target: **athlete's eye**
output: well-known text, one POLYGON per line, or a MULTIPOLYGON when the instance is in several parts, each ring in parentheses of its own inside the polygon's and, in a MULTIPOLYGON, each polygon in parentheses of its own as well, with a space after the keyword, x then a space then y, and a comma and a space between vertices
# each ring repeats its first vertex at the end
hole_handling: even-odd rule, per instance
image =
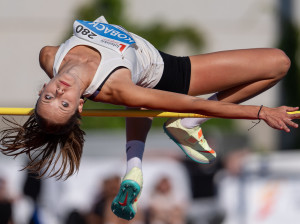
POLYGON ((62 103, 63 108, 64 107, 69 107, 69 103, 68 103, 64 101, 62 103))
POLYGON ((45 95, 44 98, 48 100, 52 99, 53 97, 49 95, 45 95))

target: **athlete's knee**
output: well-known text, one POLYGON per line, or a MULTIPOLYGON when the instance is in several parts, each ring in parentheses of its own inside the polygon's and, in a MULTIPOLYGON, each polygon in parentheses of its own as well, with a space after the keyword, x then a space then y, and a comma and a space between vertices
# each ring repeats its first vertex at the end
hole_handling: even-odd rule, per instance
POLYGON ((289 58, 285 53, 285 52, 279 49, 272 49, 273 52, 272 52, 274 59, 274 66, 276 69, 274 73, 274 78, 279 80, 283 78, 287 73, 291 65, 291 62, 289 58))

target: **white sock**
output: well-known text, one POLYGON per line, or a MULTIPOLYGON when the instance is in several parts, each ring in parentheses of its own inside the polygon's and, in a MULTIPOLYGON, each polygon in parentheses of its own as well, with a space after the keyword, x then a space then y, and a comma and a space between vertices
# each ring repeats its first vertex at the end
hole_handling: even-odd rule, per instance
MULTIPOLYGON (((202 124, 208 120, 212 118, 182 118, 181 120, 181 124, 184 128, 188 128, 189 129, 193 128, 202 124)), ((217 94, 216 92, 215 94, 214 94, 207 99, 207 100, 211 100, 218 101, 217 94)))
POLYGON ((142 169, 142 161, 145 145, 145 143, 141 141, 136 140, 132 140, 127 142, 126 147, 127 162, 127 166, 126 175, 133 167, 137 167, 141 169, 142 169))

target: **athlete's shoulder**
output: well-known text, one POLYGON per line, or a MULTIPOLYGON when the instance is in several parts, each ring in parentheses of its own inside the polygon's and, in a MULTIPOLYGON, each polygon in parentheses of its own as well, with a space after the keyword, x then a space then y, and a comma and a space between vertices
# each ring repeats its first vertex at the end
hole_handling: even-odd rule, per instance
POLYGON ((56 53, 59 47, 60 46, 45 46, 40 50, 39 57, 39 62, 41 67, 47 74, 51 79, 53 76, 53 66, 56 53))

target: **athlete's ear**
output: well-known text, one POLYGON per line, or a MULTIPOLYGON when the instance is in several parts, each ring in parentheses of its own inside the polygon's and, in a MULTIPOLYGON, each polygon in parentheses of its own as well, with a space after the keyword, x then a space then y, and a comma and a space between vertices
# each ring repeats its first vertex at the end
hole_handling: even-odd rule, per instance
POLYGON ((84 101, 85 100, 81 99, 80 98, 79 103, 78 109, 79 113, 81 113, 83 109, 84 101))
POLYGON ((45 82, 42 88, 39 92, 38 95, 40 96, 47 84, 45 82))

